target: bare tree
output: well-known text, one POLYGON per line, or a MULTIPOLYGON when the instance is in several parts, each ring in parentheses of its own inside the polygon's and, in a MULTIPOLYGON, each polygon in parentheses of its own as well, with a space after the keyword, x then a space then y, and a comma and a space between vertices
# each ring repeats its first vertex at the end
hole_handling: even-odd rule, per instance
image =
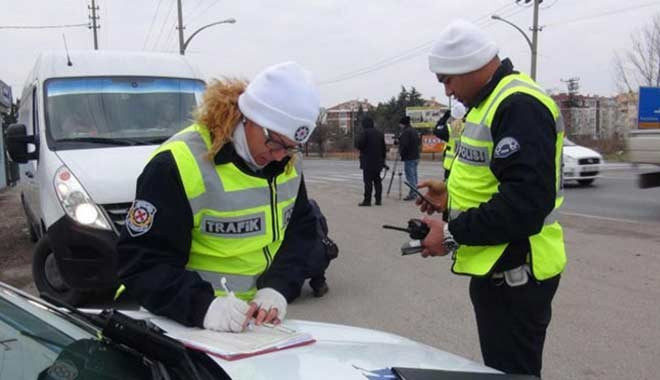
POLYGON ((316 128, 308 140, 318 146, 318 151, 320 156, 323 157, 327 149, 327 144, 332 135, 330 126, 326 123, 326 111, 323 107, 319 113, 316 123, 316 128))
POLYGON ((618 81, 617 85, 621 91, 636 92, 640 86, 649 86, 660 87, 660 12, 652 18, 650 23, 641 28, 638 32, 634 33, 631 37, 632 48, 620 54, 615 52, 614 63, 615 74, 618 81))

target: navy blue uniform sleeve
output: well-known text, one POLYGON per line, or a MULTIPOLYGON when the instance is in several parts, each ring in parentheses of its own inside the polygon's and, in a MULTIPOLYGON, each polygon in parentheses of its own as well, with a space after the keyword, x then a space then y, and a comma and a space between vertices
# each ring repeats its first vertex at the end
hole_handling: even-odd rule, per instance
POLYGON ((500 184, 497 192, 489 201, 463 213, 449 224, 450 231, 459 244, 478 245, 491 245, 521 241, 526 243, 529 236, 536 234, 542 229, 545 217, 553 210, 556 196, 555 169, 556 134, 554 118, 548 109, 536 99, 529 95, 520 93, 509 96, 499 107, 492 122, 491 131, 495 149, 501 141, 518 143, 508 144, 514 152, 504 150, 498 155, 494 150, 490 167, 500 184))
POLYGON ((117 245, 119 274, 120 282, 125 285, 128 292, 138 300, 140 304, 153 313, 171 318, 185 325, 202 327, 205 314, 214 297, 214 293, 210 284, 202 280, 199 275, 185 268, 188 259, 191 242, 191 233, 193 222, 192 214, 173 155, 168 151, 160 153, 149 162, 138 179, 136 191, 136 203, 153 205, 152 223, 147 231, 136 231, 127 220, 127 225, 122 231, 117 245))
POLYGON ((316 219, 310 207, 303 176, 290 221, 285 234, 284 240, 273 262, 269 268, 258 280, 258 288, 270 287, 281 293, 289 302, 298 297, 307 274, 307 257, 317 246, 318 235, 316 231, 316 219))

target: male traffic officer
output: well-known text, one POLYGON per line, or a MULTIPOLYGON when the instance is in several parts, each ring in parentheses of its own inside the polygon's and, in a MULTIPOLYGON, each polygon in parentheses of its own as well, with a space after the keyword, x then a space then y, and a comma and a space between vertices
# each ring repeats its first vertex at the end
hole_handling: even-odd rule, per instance
POLYGON ((453 273, 471 276, 470 295, 475 312, 482 354, 486 365, 508 373, 541 375, 543 344, 551 317, 551 303, 566 261, 562 229, 556 218, 563 199, 560 181, 562 143, 564 132, 558 107, 531 78, 514 70, 510 59, 499 60, 497 45, 474 25, 461 19, 448 25, 432 48, 429 58, 429 68, 443 85, 447 96, 453 96, 469 108, 459 148, 446 185, 438 180, 421 183, 419 188, 427 188, 431 204, 418 200, 422 210, 431 213, 448 208, 450 222, 428 217, 424 219, 431 231, 423 241, 423 256, 441 256, 453 251, 453 273))

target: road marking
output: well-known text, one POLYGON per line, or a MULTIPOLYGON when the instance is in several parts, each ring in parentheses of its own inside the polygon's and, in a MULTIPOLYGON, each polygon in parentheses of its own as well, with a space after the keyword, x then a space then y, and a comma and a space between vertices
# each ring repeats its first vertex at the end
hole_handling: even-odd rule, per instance
POLYGON ((598 219, 610 221, 630 223, 641 224, 649 224, 649 222, 647 221, 641 221, 619 218, 607 217, 588 214, 561 211, 560 214, 571 216, 575 216, 594 219, 598 219))

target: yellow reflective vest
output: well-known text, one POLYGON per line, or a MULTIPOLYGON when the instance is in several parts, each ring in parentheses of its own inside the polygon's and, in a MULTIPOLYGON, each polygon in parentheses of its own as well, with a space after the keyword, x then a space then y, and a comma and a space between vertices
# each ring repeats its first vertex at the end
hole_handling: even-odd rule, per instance
MULTIPOLYGON (((557 194, 554 210, 546 217, 541 231, 537 234, 529 237, 531 251, 528 257, 533 275, 537 280, 548 279, 562 272, 565 266, 566 258, 562 228, 557 220, 558 211, 564 201, 561 183, 561 161, 564 130, 560 112, 554 101, 530 78, 523 74, 512 74, 503 78, 489 96, 479 105, 471 109, 466 118, 465 127, 460 139, 459 149, 454 160, 448 182, 449 200, 448 204, 450 221, 465 211, 488 201, 498 192, 499 181, 489 168, 494 149, 491 131, 491 123, 499 105, 509 96, 515 93, 524 93, 532 96, 545 105, 554 117, 556 126, 555 179, 557 194)), ((489 274, 506 248, 507 244, 481 246, 460 245, 454 256, 453 273, 481 276, 489 274)))
POLYGON ((176 134, 157 149, 151 157, 163 151, 170 151, 174 157, 193 216, 192 241, 186 269, 195 271, 206 281, 212 284, 216 295, 225 295, 222 278, 226 279, 226 287, 240 298, 250 301, 256 292, 256 280, 271 264, 281 244, 294 207, 301 181, 301 160, 295 160, 293 170, 286 171, 270 179, 253 176, 242 171, 232 163, 216 164, 206 156, 211 144, 211 135, 206 127, 195 124, 176 134))
POLYGON ((444 155, 443 162, 443 168, 446 170, 451 170, 451 166, 453 161, 455 157, 455 152, 457 151, 461 133, 463 128, 461 120, 455 120, 450 123, 448 123, 449 139, 445 145, 444 155))

